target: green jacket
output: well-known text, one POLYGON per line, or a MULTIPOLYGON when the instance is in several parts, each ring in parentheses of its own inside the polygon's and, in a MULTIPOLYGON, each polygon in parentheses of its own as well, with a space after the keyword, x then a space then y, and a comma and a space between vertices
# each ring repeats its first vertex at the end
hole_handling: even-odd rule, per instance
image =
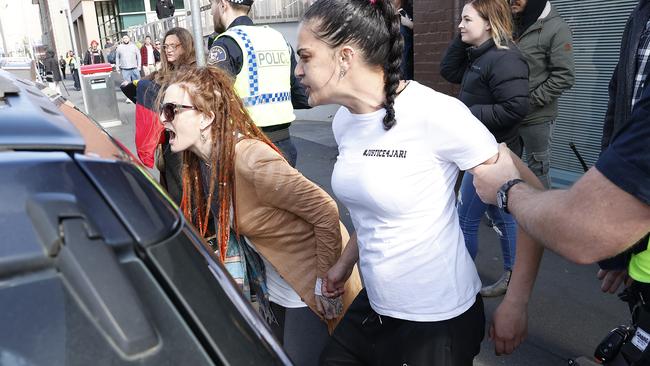
POLYGON ((558 116, 557 98, 565 91, 573 87, 575 75, 571 31, 555 9, 551 7, 550 11, 547 16, 539 19, 524 32, 516 42, 529 67, 529 90, 530 96, 529 100, 530 106, 528 114, 521 124, 533 124, 553 120, 558 116))

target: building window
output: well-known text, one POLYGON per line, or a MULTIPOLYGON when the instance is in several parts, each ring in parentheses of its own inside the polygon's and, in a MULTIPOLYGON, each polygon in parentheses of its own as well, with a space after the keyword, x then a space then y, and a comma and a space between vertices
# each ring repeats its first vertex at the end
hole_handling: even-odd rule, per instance
POLYGON ((255 1, 251 12, 251 18, 260 23, 264 23, 287 22, 300 20, 306 10, 315 0, 260 0, 255 1))
MULTIPOLYGON (((184 9, 184 0, 175 0, 173 1, 175 8, 176 9, 184 9)), ((157 0, 149 0, 150 2, 150 7, 151 11, 155 11, 156 7, 156 4, 157 0)))
POLYGON ((117 0, 118 8, 120 13, 145 12, 145 5, 144 0, 117 0))
POLYGON ((113 39, 118 38, 120 30, 117 15, 117 10, 114 3, 110 1, 100 1, 95 3, 95 9, 97 18, 98 28, 100 39, 98 40, 101 45, 104 45, 106 37, 109 37, 113 39))

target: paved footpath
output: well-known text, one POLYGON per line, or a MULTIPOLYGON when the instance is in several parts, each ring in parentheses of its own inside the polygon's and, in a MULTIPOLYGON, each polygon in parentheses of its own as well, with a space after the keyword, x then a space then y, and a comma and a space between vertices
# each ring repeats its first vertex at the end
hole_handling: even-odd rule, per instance
MULTIPOLYGON (((599 289, 600 284, 595 277, 597 265, 583 266, 572 264, 547 250, 543 260, 533 296, 529 308, 529 337, 511 356, 494 356, 493 345, 486 337, 480 354, 474 364, 478 366, 508 365, 531 366, 566 365, 567 358, 581 355, 592 355, 595 347, 609 330, 628 321, 626 305, 613 295, 602 294, 599 289)), ((329 122, 297 121, 291 126, 291 133, 299 152, 297 168, 304 174, 331 194, 330 178, 337 153, 329 122)), ((484 224, 480 227, 480 250, 476 262, 483 283, 491 283, 501 275, 502 269, 500 247, 496 234, 484 224)), ((122 126, 106 128, 108 132, 134 152, 135 108, 133 104, 126 104, 124 95, 116 87, 122 126)), ((69 99, 83 110, 82 96, 72 88, 72 83, 69 78, 66 82, 69 93, 69 99)), ((486 316, 488 323, 500 299, 485 299, 486 316)), ((343 221, 350 230, 352 226, 347 211, 339 204, 343 221)), ((152 173, 157 177, 158 172, 152 169, 152 173)))

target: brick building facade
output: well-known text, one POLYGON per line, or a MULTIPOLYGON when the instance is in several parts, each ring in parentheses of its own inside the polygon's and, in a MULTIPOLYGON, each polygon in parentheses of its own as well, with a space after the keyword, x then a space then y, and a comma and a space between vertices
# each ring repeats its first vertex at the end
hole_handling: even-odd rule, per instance
POLYGON ((442 79, 439 73, 439 64, 446 49, 456 31, 456 26, 459 20, 465 0, 415 0, 413 13, 415 18, 414 37, 414 67, 415 79, 419 82, 442 92, 455 96, 458 92, 458 88, 442 79))

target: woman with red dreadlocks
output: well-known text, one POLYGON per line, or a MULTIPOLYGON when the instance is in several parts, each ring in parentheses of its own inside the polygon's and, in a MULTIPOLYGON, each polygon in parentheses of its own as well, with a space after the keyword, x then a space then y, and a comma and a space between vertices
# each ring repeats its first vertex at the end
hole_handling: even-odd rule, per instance
MULTIPOLYGON (((185 215, 205 237, 209 230, 208 225, 210 213, 214 219, 218 248, 214 252, 236 278, 241 277, 241 284, 246 293, 248 283, 260 306, 260 310, 295 363, 302 365, 316 364, 317 358, 327 339, 327 327, 320 320, 332 321, 344 311, 342 297, 328 298, 322 295, 322 279, 341 255, 343 239, 347 242, 347 233, 340 223, 337 205, 329 195, 290 166, 277 149, 251 120, 232 87, 232 79, 218 68, 202 67, 179 73, 174 77, 166 90, 161 93, 160 118, 169 134, 169 144, 173 152, 183 152, 183 197, 181 206, 185 215), (239 271, 231 265, 241 259, 246 263, 239 271)), ((358 291, 351 289, 347 295, 351 300, 358 291)))

